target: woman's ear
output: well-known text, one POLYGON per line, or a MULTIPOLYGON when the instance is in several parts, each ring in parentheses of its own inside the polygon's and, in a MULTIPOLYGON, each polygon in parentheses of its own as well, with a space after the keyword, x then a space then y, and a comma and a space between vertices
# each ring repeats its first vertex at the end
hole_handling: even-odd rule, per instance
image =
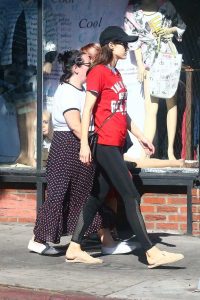
POLYGON ((78 74, 78 70, 79 68, 76 64, 72 66, 72 73, 78 74))
POLYGON ((111 50, 115 49, 114 48, 114 43, 113 42, 109 42, 109 44, 108 45, 111 50))

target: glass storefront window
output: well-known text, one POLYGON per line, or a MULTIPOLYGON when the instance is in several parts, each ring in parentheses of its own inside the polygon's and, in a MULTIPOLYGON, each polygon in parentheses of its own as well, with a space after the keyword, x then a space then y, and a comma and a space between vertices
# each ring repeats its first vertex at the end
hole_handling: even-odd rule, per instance
POLYGON ((36 80, 37 67, 37 2, 33 1, 19 0, 1 0, 0 33, 0 119, 1 125, 0 142, 0 164, 14 164, 23 167, 27 166, 32 167, 36 167, 36 115, 37 93, 37 78, 36 80))
MULTIPOLYGON (((57 54, 72 49, 79 49, 90 43, 98 43, 98 38, 101 31, 106 27, 114 24, 119 26, 123 26, 125 12, 129 1, 99 1, 87 1, 69 0, 65 1, 59 0, 47 1, 44 7, 44 14, 48 7, 48 16, 53 16, 53 23, 51 17, 48 20, 44 18, 44 28, 47 21, 49 22, 48 28, 48 32, 44 33, 44 40, 48 45, 48 40, 55 41, 55 50, 57 54), (49 34, 52 38, 47 38, 49 34)), ((194 132, 197 125, 196 107, 193 110, 196 90, 194 87, 189 88, 189 77, 190 71, 184 66, 181 73, 180 81, 174 101, 175 105, 167 116, 166 106, 167 101, 163 99, 159 99, 159 109, 157 115, 156 131, 154 141, 156 149, 155 158, 169 160, 168 139, 175 144, 171 147, 174 151, 169 158, 173 160, 178 159, 198 161, 198 146, 194 142, 194 132)), ((137 83, 137 69, 133 50, 129 58, 125 64, 122 60, 117 66, 121 72, 128 89, 128 102, 127 106, 128 112, 142 130, 144 129, 145 111, 145 102, 143 93, 141 93, 143 86, 137 83)), ((44 109, 51 113, 53 96, 59 83, 59 78, 62 72, 61 67, 57 61, 57 56, 52 56, 51 72, 44 74, 44 109)), ((132 137, 134 144, 128 153, 134 158, 140 157, 141 153, 141 145, 132 137)), ((183 54, 183 60, 185 60, 187 49, 183 43, 177 43, 178 52, 183 54)), ((190 79, 192 86, 195 78, 190 79)), ((189 30, 194 29, 189 23, 189 30)), ((177 162, 171 166, 178 166, 177 162)), ((191 50, 190 56, 194 55, 191 50)), ((181 161, 179 165, 183 166, 181 161)), ((52 50, 50 50, 49 56, 52 50)))
MULTIPOLYGON (((53 125, 51 119, 54 94, 59 83, 59 79, 62 73, 62 67, 57 61, 58 54, 71 49, 78 49, 90 43, 97 43, 100 32, 106 27, 113 24, 123 26, 124 15, 129 1, 119 0, 83 1, 75 0, 0 0, 1 9, 0 22, 0 122, 1 126, 0 137, 0 167, 16 165, 20 167, 45 167, 53 133, 53 125), (38 10, 42 9, 41 41, 38 40, 38 10), (40 43, 42 49, 41 53, 37 53, 40 43), (37 66, 39 60, 43 62, 37 66)), ((183 53, 184 67, 181 74, 179 86, 177 92, 177 121, 174 145, 174 152, 176 159, 185 159, 195 161, 199 160, 199 135, 200 87, 199 82, 200 66, 199 47, 200 27, 193 24, 187 17, 187 29, 183 37, 183 42, 177 46, 179 52, 183 53)), ((141 85, 138 89, 136 66, 130 61, 129 68, 122 64, 118 66, 123 75, 127 77, 127 86, 129 94, 127 109, 129 113, 139 127, 143 129, 145 115, 144 104, 144 98, 140 93, 141 85)), ((155 158, 168 159, 167 149, 168 145, 166 109, 166 101, 162 99, 159 103, 159 109, 157 115, 157 128, 154 141, 156 148, 155 158)), ((137 159, 140 155, 140 145, 133 139, 133 149, 128 153, 137 159)), ((187 8, 181 13, 187 15, 187 8)))

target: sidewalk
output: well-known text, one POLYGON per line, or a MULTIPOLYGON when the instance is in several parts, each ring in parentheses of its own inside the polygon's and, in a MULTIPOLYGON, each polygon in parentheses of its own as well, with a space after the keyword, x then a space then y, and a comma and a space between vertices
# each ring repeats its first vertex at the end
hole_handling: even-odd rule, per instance
MULTIPOLYGON (((185 236, 174 235, 163 233, 155 233, 150 235, 152 239, 156 242, 161 249, 167 249, 171 251, 184 253, 185 259, 177 263, 173 266, 168 266, 156 269, 147 269, 145 258, 141 252, 135 252, 127 255, 107 256, 103 257, 104 263, 101 265, 90 265, 65 263, 64 258, 64 254, 58 257, 52 257, 42 256, 28 252, 27 247, 28 242, 32 235, 32 225, 12 224, 0 224, 0 239, 1 243, 0 248, 1 257, 0 264, 0 300, 8 299, 33 300, 37 299, 46 300, 91 300, 104 298, 109 299, 152 300, 168 300, 166 299, 196 300, 200 300, 200 292, 196 291, 200 277, 200 238, 185 236), (25 288, 20 290, 16 287, 25 288)), ((100 253, 99 245, 93 243, 92 253, 100 253)), ((61 244, 64 250, 69 238, 63 237, 61 244)))

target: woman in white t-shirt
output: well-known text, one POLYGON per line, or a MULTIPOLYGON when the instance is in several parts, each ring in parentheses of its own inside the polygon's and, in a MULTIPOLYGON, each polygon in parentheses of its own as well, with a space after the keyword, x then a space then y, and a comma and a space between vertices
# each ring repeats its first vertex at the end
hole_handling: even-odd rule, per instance
MULTIPOLYGON (((94 172, 94 168, 93 164, 87 165, 83 164, 79 158, 81 127, 81 116, 85 100, 85 90, 83 86, 86 78, 86 73, 90 65, 90 59, 88 55, 78 50, 71 50, 59 55, 58 59, 63 67, 63 74, 60 79, 60 83, 55 93, 52 113, 52 117, 54 132, 47 162, 46 174, 47 178, 47 198, 39 210, 34 230, 34 238, 29 242, 28 249, 39 254, 50 255, 58 254, 58 250, 53 247, 49 246, 48 242, 59 243, 62 235, 71 234, 74 230, 80 211, 88 196, 92 187, 94 172)), ((101 217, 97 215, 89 231, 90 232, 96 232, 101 226, 101 217)))

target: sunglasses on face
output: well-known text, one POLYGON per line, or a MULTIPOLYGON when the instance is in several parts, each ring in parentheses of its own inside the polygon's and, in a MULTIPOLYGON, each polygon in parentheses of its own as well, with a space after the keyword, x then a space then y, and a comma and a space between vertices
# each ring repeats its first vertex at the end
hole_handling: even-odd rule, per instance
POLYGON ((121 45, 126 49, 128 49, 128 43, 126 42, 118 42, 118 41, 114 43, 121 45))
POLYGON ((82 65, 90 67, 91 65, 91 63, 89 62, 87 63, 82 63, 78 65, 80 66, 82 65))

